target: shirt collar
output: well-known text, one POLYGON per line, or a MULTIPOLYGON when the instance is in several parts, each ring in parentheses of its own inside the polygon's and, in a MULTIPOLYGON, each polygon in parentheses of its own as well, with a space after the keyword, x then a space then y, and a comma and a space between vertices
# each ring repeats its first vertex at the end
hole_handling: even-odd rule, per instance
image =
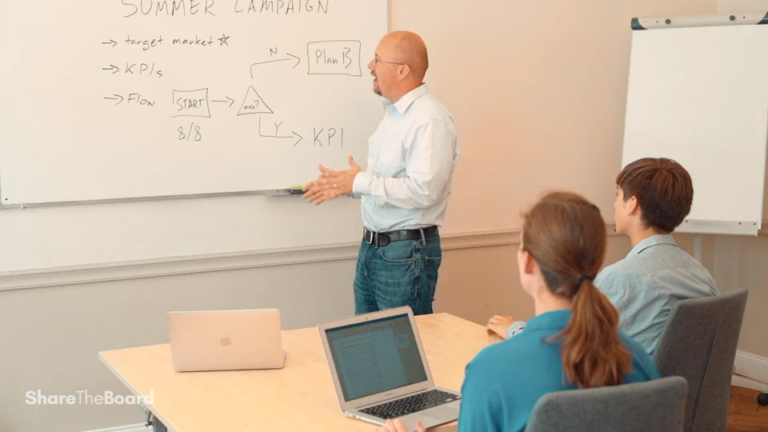
POLYGON ((391 101, 385 100, 385 107, 388 109, 394 107, 400 114, 404 114, 413 102, 422 96, 428 93, 428 90, 426 84, 421 84, 420 86, 412 90, 399 99, 397 103, 392 103, 391 101))
POLYGON ((654 246, 666 244, 677 246, 675 241, 672 235, 664 234, 654 235, 645 239, 639 243, 632 249, 628 255, 628 257, 638 255, 647 249, 654 246))
POLYGON ((526 331, 535 330, 563 330, 568 324, 572 315, 571 309, 562 309, 544 313, 536 316, 529 321, 526 326, 526 331))

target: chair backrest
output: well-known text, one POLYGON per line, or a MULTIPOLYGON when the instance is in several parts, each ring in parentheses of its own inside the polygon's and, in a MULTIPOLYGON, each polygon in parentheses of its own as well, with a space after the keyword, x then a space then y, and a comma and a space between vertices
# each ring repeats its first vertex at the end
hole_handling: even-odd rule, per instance
POLYGON ((658 346, 654 353, 654 359, 662 376, 682 376, 688 381, 688 393, 686 409, 685 431, 726 431, 731 379, 738 341, 748 294, 745 288, 719 296, 684 300, 677 303, 668 318, 658 346))
POLYGON ((683 430, 687 384, 682 377, 670 377, 646 382, 590 389, 555 392, 542 396, 535 405, 525 432, 612 432, 616 431, 629 432, 679 432, 683 430))

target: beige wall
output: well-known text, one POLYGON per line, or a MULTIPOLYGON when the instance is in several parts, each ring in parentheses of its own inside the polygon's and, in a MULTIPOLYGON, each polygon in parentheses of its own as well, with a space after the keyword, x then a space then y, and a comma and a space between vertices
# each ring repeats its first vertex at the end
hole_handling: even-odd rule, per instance
POLYGON ((520 207, 532 202, 543 190, 555 188, 575 189, 596 203, 608 218, 612 218, 613 182, 620 168, 631 42, 631 18, 640 16, 712 14, 716 12, 717 0, 637 0, 523 1, 489 0, 470 2, 435 0, 392 0, 392 28, 416 31, 424 37, 430 51, 431 64, 426 80, 430 88, 451 110, 456 118, 462 145, 462 158, 457 167, 454 190, 455 202, 462 205, 452 207, 446 227, 459 232, 477 227, 498 228, 518 228, 520 207))
POLYGON ((768 12, 768 1, 764 0, 718 0, 718 13, 756 12, 768 12))
MULTIPOLYGON (((726 292, 740 288, 749 288, 749 295, 738 349, 768 358, 768 337, 765 332, 768 327, 768 265, 768 237, 762 236, 755 238, 723 237, 714 238, 714 248, 715 257, 713 275, 721 292, 726 292)), ((764 371, 763 376, 768 376, 768 371, 764 371)))

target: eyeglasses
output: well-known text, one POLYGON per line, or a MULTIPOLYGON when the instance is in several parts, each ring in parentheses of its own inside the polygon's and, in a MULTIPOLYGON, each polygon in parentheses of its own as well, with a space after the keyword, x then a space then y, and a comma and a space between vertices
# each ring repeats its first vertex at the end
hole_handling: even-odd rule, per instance
POLYGON ((386 61, 379 59, 378 56, 374 56, 374 66, 375 66, 379 63, 393 64, 398 65, 405 65, 405 63, 396 62, 386 61))

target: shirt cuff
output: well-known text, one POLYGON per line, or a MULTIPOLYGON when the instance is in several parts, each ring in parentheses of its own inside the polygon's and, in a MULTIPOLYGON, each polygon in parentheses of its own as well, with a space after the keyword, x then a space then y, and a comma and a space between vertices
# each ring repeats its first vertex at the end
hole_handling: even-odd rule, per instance
POLYGON ((526 325, 526 321, 516 321, 508 327, 506 331, 507 336, 507 340, 508 339, 522 332, 526 325))
POLYGON ((371 175, 365 172, 359 172, 355 177, 352 189, 353 195, 358 196, 370 193, 370 186, 372 179, 371 175))

